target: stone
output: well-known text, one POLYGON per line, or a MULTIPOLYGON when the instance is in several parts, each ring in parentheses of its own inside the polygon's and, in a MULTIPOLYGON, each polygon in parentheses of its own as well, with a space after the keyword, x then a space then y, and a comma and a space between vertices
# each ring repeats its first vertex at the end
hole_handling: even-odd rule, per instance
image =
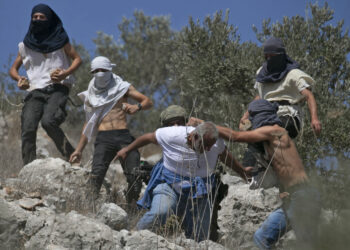
POLYGON ((110 229, 117 230, 126 229, 126 228, 128 224, 128 216, 126 212, 121 208, 120 207, 113 203, 104 203, 101 207, 96 216, 96 219, 105 224, 112 228, 110 229))

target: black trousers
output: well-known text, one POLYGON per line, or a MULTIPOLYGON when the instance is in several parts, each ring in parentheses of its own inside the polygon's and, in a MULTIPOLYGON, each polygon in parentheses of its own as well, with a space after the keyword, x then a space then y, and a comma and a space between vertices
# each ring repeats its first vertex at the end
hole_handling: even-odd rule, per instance
MULTIPOLYGON (((100 189, 109 166, 118 151, 122 148, 128 145, 134 141, 134 137, 130 133, 128 129, 99 131, 96 138, 95 144, 95 148, 93 157, 92 170, 91 174, 94 179, 96 191, 98 192, 100 189)), ((135 150, 130 152, 125 160, 121 162, 122 167, 128 183, 128 189, 125 194, 128 203, 138 200, 142 185, 142 180, 136 177, 134 169, 139 168, 140 164, 140 156, 139 151, 135 150)))
POLYGON ((68 98, 69 88, 60 84, 53 84, 41 89, 34 90, 29 93, 24 100, 24 106, 22 110, 21 119, 22 158, 25 165, 36 159, 36 144, 37 130, 40 120, 43 128, 54 142, 57 148, 66 159, 73 153, 74 149, 59 126, 63 123, 67 115, 65 109, 68 98))

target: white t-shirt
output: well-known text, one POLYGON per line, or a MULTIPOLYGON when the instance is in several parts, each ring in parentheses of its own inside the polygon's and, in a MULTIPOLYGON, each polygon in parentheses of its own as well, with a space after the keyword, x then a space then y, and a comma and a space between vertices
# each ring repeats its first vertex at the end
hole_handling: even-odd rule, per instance
MULTIPOLYGON (((63 48, 57 50, 46 54, 35 51, 25 46, 22 41, 18 46, 20 55, 24 66, 26 70, 30 84, 29 92, 35 89, 40 89, 45 87, 53 83, 51 79, 50 75, 52 71, 58 68, 65 69, 69 68, 70 62, 63 48)), ((64 83, 66 85, 73 85, 73 77, 70 75, 60 83, 64 83)))
POLYGON ((225 148, 224 142, 220 137, 211 148, 210 151, 205 151, 204 153, 200 154, 189 148, 187 144, 187 136, 196 128, 185 126, 171 126, 173 127, 168 127, 157 129, 155 133, 158 144, 162 147, 163 153, 164 167, 173 172, 182 176, 191 177, 207 177, 212 174, 216 166, 219 154, 221 154, 225 148))

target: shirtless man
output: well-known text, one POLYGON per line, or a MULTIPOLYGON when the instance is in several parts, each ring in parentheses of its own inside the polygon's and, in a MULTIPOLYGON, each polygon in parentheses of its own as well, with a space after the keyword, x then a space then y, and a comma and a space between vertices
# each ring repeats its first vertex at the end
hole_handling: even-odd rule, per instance
MULTIPOLYGON (((90 82, 87 90, 78 95, 84 100, 84 109, 86 113, 86 121, 84 125, 79 143, 77 147, 70 157, 70 163, 80 162, 82 156, 82 152, 88 142, 96 135, 95 148, 93 158, 91 175, 89 184, 93 195, 97 196, 102 184, 110 163, 121 148, 130 144, 134 139, 127 128, 126 113, 131 115, 141 110, 149 109, 152 105, 152 101, 147 97, 138 91, 130 84, 111 72, 113 65, 106 57, 98 56, 91 63, 91 72, 95 76, 90 82), (139 103, 134 105, 127 103, 129 97, 139 103)), ((126 193, 126 199, 129 204, 133 201, 137 201, 141 188, 141 182, 136 182, 136 180, 133 169, 139 166, 140 156, 138 151, 134 149, 125 160, 121 162, 129 187, 126 193)))
MULTIPOLYGON (((317 234, 317 222, 319 218, 320 210, 320 205, 319 194, 308 182, 308 178, 305 172, 303 164, 293 141, 289 136, 287 130, 281 127, 282 123, 277 116, 278 105, 274 105, 263 99, 253 101, 248 108, 253 130, 249 131, 235 131, 229 128, 217 126, 220 136, 226 140, 251 143, 262 142, 267 153, 273 169, 275 172, 280 184, 281 197, 283 201, 283 206, 272 213, 254 235, 254 240, 260 249, 270 249, 287 230, 290 222, 290 225, 295 232, 299 244, 306 249, 311 249, 317 234)), ((203 121, 196 118, 190 118, 190 125, 195 125, 203 121)))

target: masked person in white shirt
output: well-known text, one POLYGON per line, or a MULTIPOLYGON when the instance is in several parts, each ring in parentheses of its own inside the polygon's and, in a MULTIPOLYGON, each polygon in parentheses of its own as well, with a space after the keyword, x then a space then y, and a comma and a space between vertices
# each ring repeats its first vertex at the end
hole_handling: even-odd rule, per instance
POLYGON ((27 90, 29 94, 25 97, 21 117, 22 160, 25 165, 36 159, 36 136, 38 125, 41 119, 42 127, 53 140, 57 148, 67 160, 74 149, 59 126, 64 122, 66 115, 65 107, 68 99, 69 90, 75 79, 70 75, 81 65, 81 58, 69 42, 69 38, 60 19, 50 7, 44 4, 38 4, 32 9, 30 26, 23 42, 19 43, 19 52, 9 72, 10 76, 17 81, 18 87, 22 90, 27 90), (18 71, 22 64, 25 68, 28 78, 20 75, 18 71))
MULTIPOLYGON (((84 148, 91 139, 96 137, 94 145, 95 147, 93 156, 92 169, 89 184, 93 197, 97 198, 106 173, 111 162, 115 156, 117 151, 131 143, 135 139, 128 130, 126 118, 127 114, 132 115, 142 110, 148 109, 152 107, 152 101, 147 97, 138 91, 129 83, 123 80, 118 76, 112 73, 112 68, 116 64, 112 64, 108 58, 102 56, 98 56, 91 61, 91 72, 94 77, 90 82, 87 90, 77 95, 84 101, 84 108, 86 115, 86 119, 78 146, 71 155, 70 160, 71 163, 80 162, 84 148), (133 105, 128 103, 128 97, 139 103, 133 105)), ((141 188, 141 182, 136 180, 133 169, 139 167, 140 163, 140 153, 135 149, 125 160, 121 162, 128 184, 128 189, 126 192, 126 198, 129 204, 133 201, 137 201, 141 188)))

